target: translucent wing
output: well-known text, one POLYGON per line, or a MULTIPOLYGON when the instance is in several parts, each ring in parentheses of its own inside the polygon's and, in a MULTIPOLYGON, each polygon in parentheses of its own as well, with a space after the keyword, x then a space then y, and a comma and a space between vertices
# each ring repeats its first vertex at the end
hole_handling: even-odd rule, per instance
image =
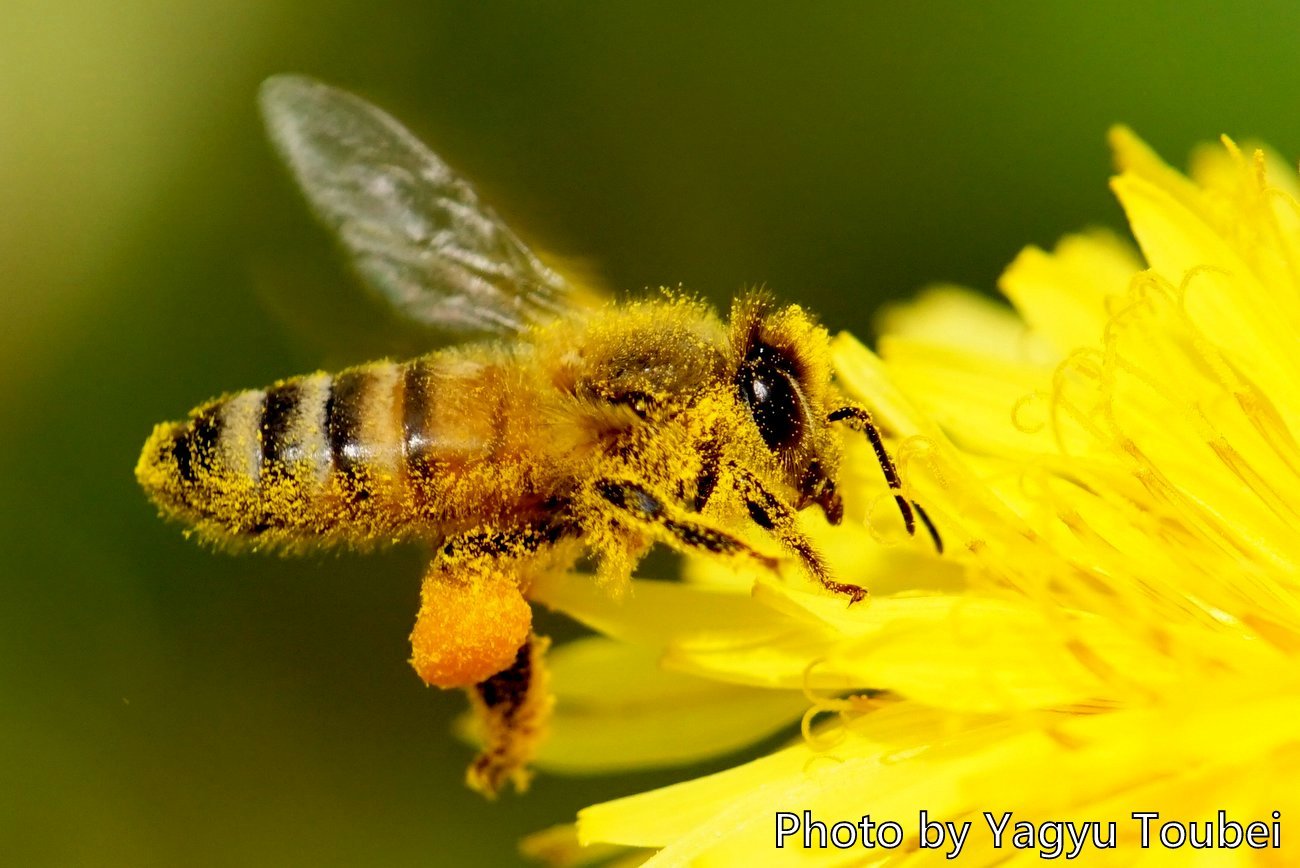
POLYGON ((270 136, 321 221, 338 236, 362 278, 402 314, 419 322, 451 330, 507 332, 555 315, 565 307, 572 289, 558 274, 546 267, 478 197, 472 187, 389 115, 356 96, 305 77, 285 75, 270 78, 261 86, 260 103, 270 136))

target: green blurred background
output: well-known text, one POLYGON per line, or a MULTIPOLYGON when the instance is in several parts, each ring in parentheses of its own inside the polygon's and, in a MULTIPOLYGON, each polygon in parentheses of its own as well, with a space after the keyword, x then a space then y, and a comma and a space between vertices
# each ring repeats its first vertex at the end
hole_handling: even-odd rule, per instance
POLYGON ((159 521, 135 487, 130 470, 149 427, 220 391, 418 347, 357 293, 269 153, 254 109, 255 86, 270 72, 300 70, 359 91, 405 120, 532 237, 558 253, 589 258, 616 288, 682 283, 720 301, 755 282, 817 307, 831 325, 868 332, 873 306, 938 280, 988 287, 1019 248, 1088 224, 1123 225, 1106 189, 1105 128, 1124 120, 1180 166, 1191 145, 1224 133, 1270 140, 1293 165, 1300 143, 1300 5, 1184 2, 941 4, 351 3, 242 0, 201 3, 6 0, 0 38, 0 510, 0 862, 7 864, 498 864, 515 860, 515 840, 594 801, 676 779, 680 772, 575 780, 542 776, 528 796, 486 804, 460 785, 470 751, 447 734, 461 698, 423 689, 405 662, 421 567, 415 551, 294 561, 214 556, 159 521))

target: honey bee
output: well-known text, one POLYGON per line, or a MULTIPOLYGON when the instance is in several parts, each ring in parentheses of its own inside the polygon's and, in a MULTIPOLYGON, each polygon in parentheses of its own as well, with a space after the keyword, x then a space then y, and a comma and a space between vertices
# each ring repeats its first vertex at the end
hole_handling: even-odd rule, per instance
POLYGON ((319 219, 335 233, 363 280, 405 317, 474 339, 403 362, 386 361, 281 380, 268 388, 234 392, 197 407, 186 420, 157 425, 138 459, 136 478, 161 511, 217 545, 288 552, 415 540, 432 546, 411 641, 413 667, 430 686, 466 688, 487 732, 485 748, 468 773, 470 785, 492 795, 508 780, 522 789, 550 707, 542 656, 547 640, 532 634, 528 592, 534 578, 592 556, 597 580, 616 590, 655 542, 684 553, 777 565, 737 533, 746 521, 768 533, 825 589, 857 602, 867 591, 837 580, 795 521, 798 511, 816 505, 834 525, 844 516, 836 481, 841 458, 836 422, 867 435, 910 534, 920 520, 941 550, 940 537, 923 510, 904 496, 896 469, 868 410, 845 401, 832 383, 827 332, 803 309, 754 292, 736 299, 725 322, 707 304, 678 292, 618 302, 568 280, 542 262, 450 168, 389 115, 352 94, 295 75, 265 81, 259 98, 269 134, 319 219))

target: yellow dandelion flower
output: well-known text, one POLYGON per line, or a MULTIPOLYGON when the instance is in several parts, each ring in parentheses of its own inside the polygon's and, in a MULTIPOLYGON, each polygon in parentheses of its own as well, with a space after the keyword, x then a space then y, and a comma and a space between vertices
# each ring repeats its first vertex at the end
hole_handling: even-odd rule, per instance
POLYGON ((556 653, 557 719, 542 764, 575 771, 629 768, 693 760, 755 742, 804 715, 803 737, 784 749, 711 776, 587 808, 573 830, 551 830, 528 844, 530 851, 560 860, 619 854, 649 864, 766 864, 776 858, 834 863, 1016 862, 1072 853, 1132 863, 1225 864, 1295 860, 1300 801, 1300 452, 1293 434, 1300 425, 1300 187, 1294 174, 1263 149, 1244 154, 1231 140, 1196 153, 1189 178, 1169 168, 1126 129, 1111 134, 1119 172, 1112 182, 1140 250, 1101 232, 1068 237, 1053 251, 1026 249, 1000 280, 1015 312, 959 289, 936 289, 884 316, 879 357, 845 334, 834 345, 839 380, 889 427, 909 496, 926 505, 950 548, 941 558, 921 544, 895 544, 873 460, 862 454, 845 501, 869 505, 839 528, 809 527, 840 574, 871 588, 871 598, 853 607, 804 583, 692 564, 685 583, 636 582, 633 605, 610 599, 581 578, 551 577, 533 595, 602 633, 556 653))

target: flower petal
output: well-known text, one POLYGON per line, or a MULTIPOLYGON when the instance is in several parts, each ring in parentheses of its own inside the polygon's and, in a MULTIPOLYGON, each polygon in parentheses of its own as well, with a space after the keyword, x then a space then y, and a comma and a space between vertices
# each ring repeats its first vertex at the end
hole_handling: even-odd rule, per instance
POLYGON ((725 685, 661 668, 658 652, 595 636, 566 644, 551 655, 552 678, 557 701, 552 726, 553 735, 540 752, 537 765, 564 773, 608 772, 686 763, 737 750, 793 724, 803 715, 809 702, 800 691, 775 691, 725 685))
POLYGON ((651 648, 661 648, 679 637, 744 635, 757 637, 785 630, 787 625, 782 617, 755 603, 748 594, 714 586, 638 579, 632 581, 630 591, 619 597, 612 596, 589 575, 574 573, 561 573, 540 577, 530 589, 529 598, 565 613, 597 631, 620 640, 651 648))
POLYGON ((1077 348, 1100 345, 1111 304, 1125 294, 1132 278, 1143 267, 1132 248, 1110 233, 1099 231, 1082 235, 1066 236, 1050 254, 1036 247, 1025 248, 999 280, 999 286, 1031 328, 1048 339, 1060 359, 1077 348))
MULTIPOLYGON (((1253 270, 1212 226, 1165 190, 1136 175, 1121 175, 1111 183, 1127 214, 1134 233, 1152 269, 1161 277, 1165 290, 1193 326, 1266 395, 1288 398, 1282 406, 1300 407, 1295 386, 1292 336, 1300 329, 1298 306, 1281 304, 1273 291, 1262 285, 1253 270)), ((1288 422, 1300 422, 1300 416, 1290 414, 1288 422)))

